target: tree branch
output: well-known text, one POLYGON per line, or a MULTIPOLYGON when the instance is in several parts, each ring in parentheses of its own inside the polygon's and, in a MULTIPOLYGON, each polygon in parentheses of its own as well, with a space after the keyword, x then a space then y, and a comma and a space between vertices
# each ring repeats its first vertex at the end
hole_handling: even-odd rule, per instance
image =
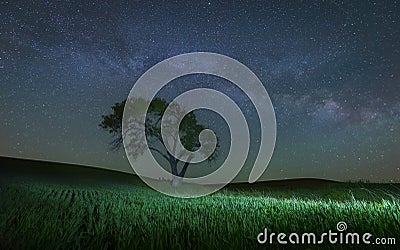
POLYGON ((187 160, 184 164, 181 171, 180 171, 179 175, 180 177, 184 177, 184 176, 189 165, 191 160, 193 157, 191 156, 189 156, 187 160))
POLYGON ((170 160, 168 156, 167 156, 158 149, 153 147, 150 147, 149 145, 149 149, 152 150, 153 150, 157 152, 162 156, 169 162, 170 160))

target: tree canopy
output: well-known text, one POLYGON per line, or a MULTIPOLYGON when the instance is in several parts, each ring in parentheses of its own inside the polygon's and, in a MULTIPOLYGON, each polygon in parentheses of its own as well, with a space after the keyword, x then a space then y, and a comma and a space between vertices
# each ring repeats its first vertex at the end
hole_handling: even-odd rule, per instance
MULTIPOLYGON (((145 121, 145 132, 148 145, 150 150, 162 157, 167 161, 170 167, 172 175, 183 178, 190 163, 190 159, 183 161, 179 160, 169 153, 161 134, 161 122, 163 115, 169 104, 166 100, 159 98, 155 98, 150 102, 145 121)), ((121 101, 123 102, 115 103, 112 107, 112 113, 102 116, 102 121, 99 125, 101 128, 109 132, 113 136, 113 140, 109 143, 114 150, 118 150, 123 144, 122 121, 124 109, 127 100, 121 101)), ((200 132, 207 128, 204 125, 200 124, 194 112, 190 112, 184 116, 179 126, 179 137, 183 146, 189 151, 195 151, 201 146, 198 139, 200 132)), ((137 155, 143 152, 143 145, 139 145, 139 140, 131 141, 129 146, 133 148, 132 152, 137 155)), ((184 110, 177 105, 174 105, 171 110, 177 116, 183 114, 184 110)), ((136 132, 138 126, 141 126, 140 121, 134 121, 129 126, 132 133, 136 132)), ((208 159, 209 161, 214 160, 217 156, 217 150, 215 150, 213 154, 208 159)), ((216 149, 220 146, 218 144, 216 149)))

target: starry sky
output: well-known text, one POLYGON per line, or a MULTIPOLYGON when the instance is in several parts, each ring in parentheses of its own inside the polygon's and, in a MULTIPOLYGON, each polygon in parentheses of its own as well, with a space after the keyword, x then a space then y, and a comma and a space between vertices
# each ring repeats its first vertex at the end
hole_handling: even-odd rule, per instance
MULTIPOLYGON (((277 121, 277 138, 275 152, 262 180, 300 177, 314 177, 341 180, 400 181, 400 1, 338 1, 334 0, 304 1, 241 1, 235 0, 183 1, 1 1, 0 6, 0 155, 16 157, 75 163, 132 172, 123 150, 112 151, 108 144, 112 138, 98 127, 102 115, 110 113, 112 104, 126 99, 135 81, 150 67, 167 58, 184 53, 203 51, 223 54, 236 59, 249 67, 262 81, 270 96, 275 109, 277 121)), ((169 100, 189 89, 200 87, 210 87, 223 92, 235 100, 243 110, 251 128, 251 152, 257 152, 259 129, 255 112, 244 93, 228 82, 212 76, 194 75, 174 80, 158 94, 169 100)), ((221 137, 222 153, 226 144, 226 126, 220 126, 214 113, 202 111, 199 117, 221 137)), ((251 154, 246 166, 236 179, 247 180, 252 158, 251 154)))

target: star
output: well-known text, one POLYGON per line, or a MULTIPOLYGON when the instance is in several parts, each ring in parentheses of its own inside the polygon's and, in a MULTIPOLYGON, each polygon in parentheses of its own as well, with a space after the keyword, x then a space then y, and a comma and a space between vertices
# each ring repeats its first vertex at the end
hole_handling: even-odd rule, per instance
MULTIPOLYGON (((108 134, 100 132, 97 126, 102 116, 110 112, 112 104, 124 100, 137 79, 147 70, 164 59, 187 52, 206 51, 227 55, 243 63, 259 77, 271 97, 277 119, 277 145, 271 165, 263 178, 283 178, 287 175, 302 175, 312 171, 318 176, 330 178, 328 169, 337 169, 338 173, 355 171, 367 179, 388 180, 398 176, 398 169, 392 162, 400 162, 400 156, 393 154, 400 140, 400 91, 399 86, 400 31, 398 27, 400 16, 395 0, 378 7, 359 0, 351 3, 331 4, 310 4, 285 1, 279 3, 250 1, 245 4, 231 4, 228 0, 216 3, 211 1, 187 3, 173 1, 160 5, 147 1, 125 1, 111 6, 104 2, 66 4, 43 1, 23 4, 11 1, 2 3, 1 38, 0 64, 2 88, 0 95, 0 115, 3 120, 1 154, 89 164, 101 167, 115 165, 117 170, 129 168, 123 152, 108 152, 108 134), (287 166, 282 174, 279 170, 281 165, 287 166), (92 156, 83 152, 90 149, 92 156), (366 8, 353 8, 356 4, 366 8)), ((174 80, 158 94, 171 101, 179 94, 197 87, 213 88, 226 94, 236 102, 247 118, 252 138, 249 163, 259 148, 260 130, 257 112, 244 92, 223 79, 200 76, 190 76, 174 80)), ((229 129, 221 129, 226 124, 207 113, 200 113, 206 124, 214 129, 224 142, 224 148, 229 148, 229 129)), ((347 178, 347 174, 338 174, 338 178, 347 178)))

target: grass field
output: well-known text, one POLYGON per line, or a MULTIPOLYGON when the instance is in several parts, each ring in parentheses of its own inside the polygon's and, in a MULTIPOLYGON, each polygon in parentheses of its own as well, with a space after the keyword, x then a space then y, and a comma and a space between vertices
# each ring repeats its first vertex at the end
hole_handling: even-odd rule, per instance
MULTIPOLYGON (((215 249, 264 248, 272 245, 260 245, 257 241, 257 235, 266 228, 271 232, 301 233, 312 232, 317 235, 329 230, 336 231, 336 224, 340 221, 346 222, 348 227, 346 232, 371 233, 375 237, 394 237, 400 241, 400 184, 341 183, 310 179, 304 180, 268 182, 254 185, 231 185, 210 196, 193 199, 182 199, 169 197, 158 193, 145 186, 137 177, 114 172, 77 167, 54 166, 36 167, 26 170, 29 165, 44 165, 39 162, 21 161, 3 158, 1 162, 0 195, 0 249, 17 248, 100 248, 215 249)), ((295 245, 291 248, 301 248, 320 249, 321 245, 295 245)), ((324 248, 349 248, 357 245, 323 245, 324 248)), ((284 248, 275 243, 272 248, 284 248)))

